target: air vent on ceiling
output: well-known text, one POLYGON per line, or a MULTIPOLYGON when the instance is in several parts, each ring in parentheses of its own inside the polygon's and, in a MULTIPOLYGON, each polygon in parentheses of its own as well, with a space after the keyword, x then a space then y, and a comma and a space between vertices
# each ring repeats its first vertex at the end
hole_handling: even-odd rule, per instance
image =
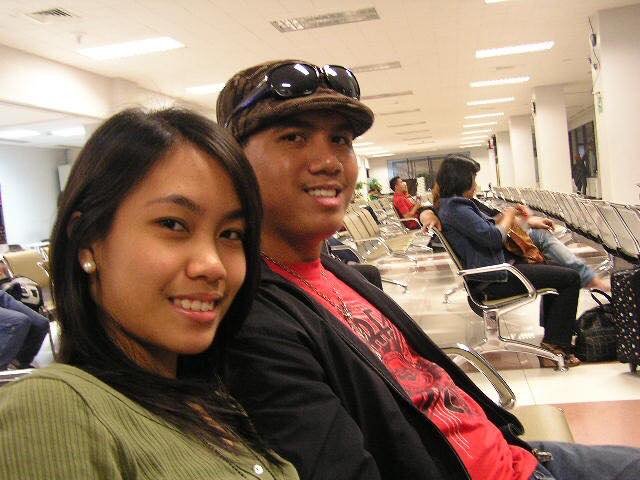
POLYGON ((423 136, 407 138, 403 138, 402 140, 405 141, 422 140, 432 138, 432 136, 430 135, 427 135, 423 136))
POLYGON ((370 100, 387 98, 401 96, 413 95, 413 91, 400 91, 402 92, 397 92, 385 93, 373 95, 362 96, 360 100, 370 100))
POLYGON ((422 110, 418 108, 415 109, 403 110, 401 110, 386 112, 377 113, 378 116, 394 115, 399 114, 412 113, 419 112, 422 110))
POLYGON ((52 9, 43 10, 35 12, 25 14, 30 18, 40 23, 46 24, 61 20, 67 20, 73 18, 78 18, 77 16, 62 8, 50 8, 52 9))
POLYGON ((421 130, 417 130, 398 132, 393 132, 399 135, 415 134, 418 133, 430 132, 430 129, 419 129, 421 130))
POLYGON ((401 63, 398 61, 389 62, 383 63, 373 64, 357 66, 350 69, 355 73, 359 73, 376 71, 392 69, 401 68, 401 63))
POLYGON ((428 122, 424 121, 418 121, 420 122, 415 122, 399 124, 390 125, 387 127, 391 128, 404 127, 416 125, 426 124, 428 122))
POLYGON ((435 140, 423 140, 419 141, 407 142, 407 145, 413 145, 426 144, 430 144, 435 143, 435 140))
POLYGON ((309 29, 326 27, 344 24, 366 21, 375 20, 380 18, 375 8, 371 7, 352 11, 335 12, 327 14, 278 20, 269 22, 278 30, 282 33, 309 29))

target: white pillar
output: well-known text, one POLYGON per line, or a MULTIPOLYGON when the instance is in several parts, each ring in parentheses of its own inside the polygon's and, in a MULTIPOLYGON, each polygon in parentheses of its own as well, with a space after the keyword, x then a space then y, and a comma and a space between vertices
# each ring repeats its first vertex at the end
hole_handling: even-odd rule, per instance
POLYGON ((513 159, 509 135, 509 132, 505 131, 501 132, 497 132, 496 137, 499 177, 501 186, 511 186, 515 185, 515 181, 513 163, 513 159))
MULTIPOLYGON (((636 185, 640 180, 640 123, 637 116, 640 111, 640 90, 638 86, 640 77, 640 4, 630 6, 600 11, 592 21, 597 37, 595 51, 599 60, 598 68, 592 71, 594 82, 594 95, 598 148, 598 169, 601 182, 603 199, 616 202, 638 204, 640 190, 636 185)), ((592 61, 598 61, 592 53, 592 61)))
POLYGON ((551 85, 533 88, 533 100, 535 104, 534 122, 536 137, 537 159, 540 189, 569 193, 572 192, 571 164, 568 137, 568 126, 564 94, 562 85, 551 85))
POLYGON ((513 185, 524 187, 537 187, 535 171, 535 160, 533 150, 533 144, 530 115, 520 115, 509 117, 509 134, 511 147, 514 181, 513 185))

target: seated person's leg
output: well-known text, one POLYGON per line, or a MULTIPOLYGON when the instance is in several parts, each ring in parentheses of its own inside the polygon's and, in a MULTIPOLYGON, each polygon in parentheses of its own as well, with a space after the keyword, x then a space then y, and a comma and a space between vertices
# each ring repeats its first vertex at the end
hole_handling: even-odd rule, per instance
POLYGON ((9 363, 15 359, 23 345, 29 330, 30 323, 28 317, 19 312, 0 307, 0 370, 4 370, 9 363))
MULTIPOLYGON (((3 312, 11 312, 19 316, 19 318, 23 325, 20 327, 26 331, 19 345, 19 351, 14 355, 21 367, 28 367, 38 352, 49 330, 49 321, 44 317, 9 295, 2 292, 0 295, 0 306, 4 309, 3 312)), ((15 360, 12 357, 9 361, 15 360)))
POLYGON ((619 446, 588 446, 570 443, 550 442, 535 442, 529 442, 533 448, 549 452, 553 455, 553 459, 542 464, 557 480, 634 480, 638 478, 640 470, 640 451, 634 448, 619 446))
MULTIPOLYGON (((547 295, 542 298, 544 335, 543 340, 547 347, 552 347, 563 352, 567 358, 567 365, 572 366, 580 363, 571 352, 571 341, 575 323, 580 284, 580 277, 576 272, 568 268, 554 265, 534 264, 518 264, 514 266, 523 273, 536 289, 547 288, 553 288, 558 291, 558 295, 547 295)), ((508 283, 492 283, 485 291, 491 298, 499 298, 510 295, 524 292, 524 286, 510 274, 508 283)))
POLYGON ((583 261, 573 254, 570 249, 556 238, 549 230, 533 228, 528 232, 535 245, 540 249, 546 260, 561 266, 567 267, 577 271, 580 276, 581 284, 582 288, 599 288, 605 290, 610 290, 610 283, 597 277, 596 273, 583 261))

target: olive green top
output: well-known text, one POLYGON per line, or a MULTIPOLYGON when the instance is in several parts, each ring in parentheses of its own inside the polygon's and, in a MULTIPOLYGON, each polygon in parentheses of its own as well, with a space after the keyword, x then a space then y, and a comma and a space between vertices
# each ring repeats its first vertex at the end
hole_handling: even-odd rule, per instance
POLYGON ((299 479, 294 467, 288 463, 281 467, 271 465, 248 450, 246 456, 217 453, 129 399, 88 373, 68 365, 56 364, 39 370, 24 378, 0 388, 0 478, 4 480, 36 480, 145 479, 154 480, 237 479, 290 480, 299 479))

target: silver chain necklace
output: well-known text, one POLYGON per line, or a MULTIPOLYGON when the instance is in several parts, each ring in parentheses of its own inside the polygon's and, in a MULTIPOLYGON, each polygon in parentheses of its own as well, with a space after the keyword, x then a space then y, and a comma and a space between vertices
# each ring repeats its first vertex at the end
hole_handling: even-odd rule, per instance
MULTIPOLYGON (((298 273, 287 266, 267 255, 263 252, 260 254, 267 260, 276 265, 302 282, 316 294, 323 299, 341 313, 345 319, 350 322, 353 318, 353 314, 349 309, 342 297, 335 287, 331 287, 339 303, 339 305, 326 295, 320 291, 312 284, 298 273)), ((322 265, 320 272, 324 280, 328 282, 328 278, 327 278, 322 265)))

